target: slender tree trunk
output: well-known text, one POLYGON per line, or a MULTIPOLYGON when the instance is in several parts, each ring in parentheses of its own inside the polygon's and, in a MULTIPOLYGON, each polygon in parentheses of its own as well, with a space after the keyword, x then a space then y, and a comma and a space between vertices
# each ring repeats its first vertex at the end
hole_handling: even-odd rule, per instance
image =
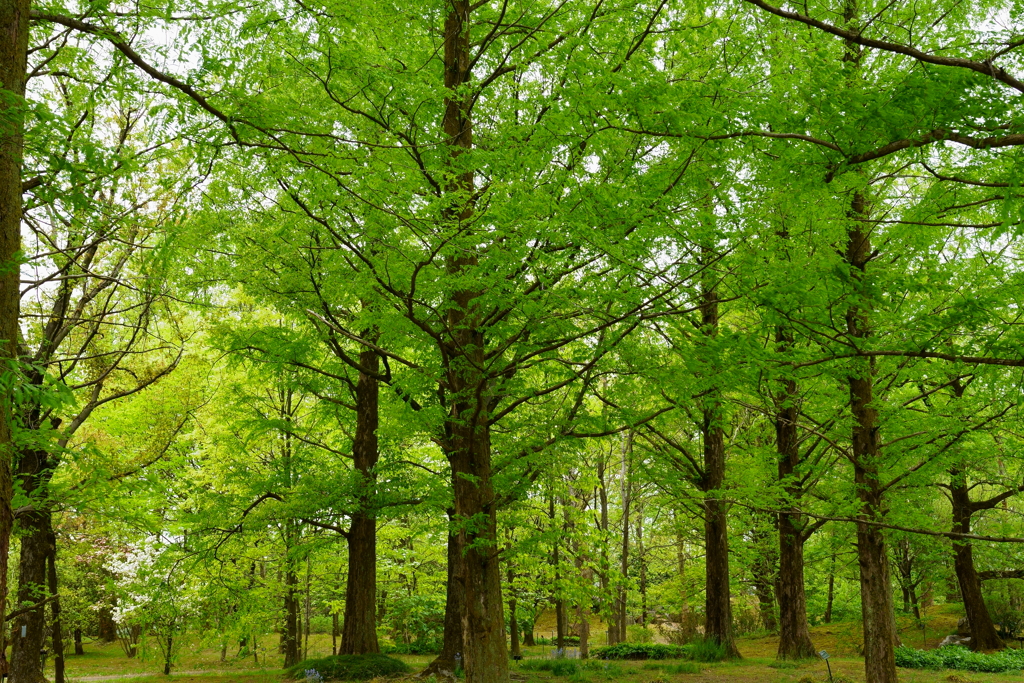
MULTIPOLYGON (((517 618, 517 601, 514 596, 509 599, 510 620, 509 621, 510 647, 510 653, 513 658, 521 656, 519 625, 517 618)), ((509 582, 511 586, 512 573, 509 571, 509 582)))
POLYGON ((825 613, 823 619, 824 623, 831 624, 834 599, 835 567, 836 555, 832 553, 830 561, 830 565, 828 579, 827 600, 825 613))
MULTIPOLYGON (((23 99, 25 95, 30 0, 3 0, 0 4, 0 80, 0 86, 5 92, 0 98, 0 371, 8 381, 1 382, 4 389, 0 394, 0 612, 7 613, 10 538, 13 530, 13 471, 14 447, 12 442, 13 390, 17 382, 9 381, 18 361, 17 346, 20 302, 19 267, 16 257, 21 248, 22 200, 21 166, 23 153, 24 113, 23 99)), ((8 628, 0 628, 0 675, 9 671, 6 653, 8 628)))
MULTIPOLYGON (((975 567, 971 541, 954 541, 954 567, 971 633, 971 648, 979 651, 1005 648, 1005 644, 996 631, 983 597, 981 581, 975 567)), ((971 521, 973 506, 969 496, 969 489, 964 475, 961 471, 953 469, 951 473, 951 492, 953 521, 952 531, 967 534, 971 533, 971 521)))
POLYGON ((339 616, 337 612, 333 612, 332 615, 332 656, 338 654, 338 639, 341 633, 340 628, 339 616))
MULTIPOLYGON (((447 553, 447 572, 445 618, 444 622, 442 650, 422 673, 425 677, 434 674, 445 676, 451 675, 456 669, 456 655, 463 651, 463 637, 462 616, 465 611, 465 582, 463 575, 461 536, 453 529, 448 536, 447 553)), ((448 515, 453 525, 455 520, 455 510, 449 509, 448 515)), ((527 638, 527 645, 534 644, 527 638)))
MULTIPOLYGON (((804 573, 804 544, 806 539, 803 528, 807 520, 799 516, 795 508, 788 508, 780 513, 778 518, 779 540, 779 570, 777 595, 780 615, 779 623, 780 639, 777 657, 783 660, 815 657, 815 649, 811 640, 806 612, 806 599, 804 573)), ((787 379, 782 382, 782 390, 776 398, 777 403, 775 421, 778 464, 778 479, 785 489, 788 497, 795 502, 802 492, 801 486, 793 480, 800 458, 797 424, 799 412, 796 402, 799 396, 796 380, 787 379)), ((793 338, 791 330, 781 327, 776 331, 776 340, 781 352, 785 352, 792 346, 793 338)))
MULTIPOLYGON (((340 654, 359 654, 380 653, 376 630, 377 617, 375 600, 377 596, 376 561, 376 516, 372 506, 376 487, 376 475, 374 469, 378 460, 379 382, 369 374, 360 371, 356 389, 356 431, 353 444, 353 465, 363 481, 358 511, 353 514, 348 539, 348 578, 346 586, 346 600, 340 654)), ((379 370, 379 355, 371 349, 360 353, 360 365, 375 376, 379 370)))
POLYGON ((310 633, 311 611, 311 560, 307 554, 306 561, 306 576, 304 596, 304 606, 303 643, 301 659, 309 659, 309 639, 310 633))
POLYGON ((622 449, 621 475, 622 519, 622 533, 620 557, 620 570, 621 581, 617 590, 613 614, 615 625, 616 642, 625 642, 627 638, 627 610, 628 600, 627 583, 629 575, 630 525, 631 503, 631 486, 630 463, 632 454, 634 434, 630 431, 626 436, 622 449))
POLYGON ((75 655, 84 655, 83 638, 82 630, 80 628, 76 628, 73 630, 74 652, 75 655))
MULTIPOLYGON (((713 638, 723 645, 729 658, 740 658, 734 639, 730 595, 727 503, 720 497, 725 478, 726 460, 724 433, 722 422, 722 408, 717 392, 712 392, 711 397, 704 403, 701 430, 703 438, 704 476, 701 487, 706 495, 704 503, 706 558, 706 570, 705 629, 706 637, 713 638)), ((719 321, 718 294, 716 287, 706 284, 702 287, 701 300, 702 333, 708 337, 717 337, 719 321)))
POLYGON ((166 642, 165 659, 163 671, 164 675, 170 675, 172 666, 173 644, 173 636, 169 635, 166 638, 166 642))
POLYGON ((610 562, 608 550, 610 544, 609 531, 609 517, 608 494, 606 478, 607 461, 603 451, 597 464, 598 486, 598 496, 600 508, 600 529, 602 541, 601 546, 601 558, 599 579, 601 588, 602 612, 607 617, 607 644, 611 645, 620 642, 617 631, 617 623, 613 617, 614 613, 614 601, 611 597, 610 590, 610 562), (612 608, 608 609, 611 603, 612 608))
MULTIPOLYGON (((874 402, 873 390, 875 370, 873 357, 857 363, 857 368, 848 378, 851 411, 853 416, 852 455, 857 493, 861 506, 857 528, 857 548, 860 578, 866 678, 874 683, 898 683, 893 648, 900 643, 896 631, 888 556, 884 537, 880 528, 869 523, 881 520, 884 514, 884 493, 879 471, 881 459, 877 408, 874 402)), ((862 192, 856 192, 851 205, 846 258, 857 284, 862 284, 867 264, 872 257, 869 229, 863 220, 868 214, 866 199, 862 192)), ((847 333, 854 340, 865 340, 872 336, 868 311, 863 305, 853 304, 846 312, 847 333)))
MULTIPOLYGON (((51 602, 51 636, 54 661, 54 683, 65 683, 65 663, 60 601, 59 597, 54 597, 51 602)), ((49 552, 47 576, 49 592, 49 596, 58 596, 58 578, 56 567, 57 552, 56 541, 56 535, 51 531, 49 542, 49 552)))
POLYGON ((41 652, 45 646, 45 604, 41 603, 47 598, 47 561, 50 554, 51 522, 49 503, 46 499, 49 461, 46 451, 32 449, 21 452, 18 475, 22 488, 32 499, 32 510, 20 516, 21 544, 19 563, 18 604, 23 607, 39 604, 38 608, 23 613, 14 620, 14 636, 11 653, 11 680, 20 683, 43 683, 41 652))
MULTIPOLYGON (((562 584, 560 571, 561 565, 560 548, 557 535, 552 545, 552 561, 554 568, 553 601, 556 620, 556 634, 555 645, 558 650, 563 650, 565 646, 566 628, 566 612, 565 603, 562 597, 562 584)), ((556 526, 555 498, 553 492, 549 499, 549 518, 553 531, 556 526)))
POLYGON ((297 575, 290 562, 284 573, 285 585, 284 605, 285 609, 285 621, 283 633, 283 640, 284 668, 290 667, 300 662, 299 643, 300 634, 299 601, 297 588, 299 583, 297 575))
POLYGON ((637 509, 636 532, 636 556, 638 568, 638 588, 641 599, 641 624, 646 627, 648 622, 648 587, 647 566, 645 549, 643 537, 643 528, 644 510, 641 497, 641 504, 639 504, 637 509))

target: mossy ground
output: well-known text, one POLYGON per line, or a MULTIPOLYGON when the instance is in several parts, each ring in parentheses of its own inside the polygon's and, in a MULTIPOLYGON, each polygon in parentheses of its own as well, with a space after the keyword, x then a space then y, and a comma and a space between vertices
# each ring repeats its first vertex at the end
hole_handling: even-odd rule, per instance
MULTIPOLYGON (((594 662, 573 676, 556 676, 550 672, 525 670, 522 666, 512 666, 516 679, 528 683, 547 681, 571 683, 603 683, 608 680, 630 683, 817 683, 829 680, 824 662, 817 660, 795 663, 776 663, 774 657, 779 643, 776 635, 742 637, 739 641, 739 649, 744 658, 740 661, 698 665, 698 673, 679 673, 693 668, 674 661, 650 662, 611 662, 594 662)), ((237 645, 230 649, 226 662, 220 662, 220 646, 217 642, 186 639, 171 678, 176 683, 278 683, 282 681, 281 659, 275 650, 276 638, 269 635, 262 638, 259 664, 251 656, 236 658, 237 645)), ((143 648, 142 656, 128 660, 116 644, 86 643, 86 655, 67 657, 68 681, 85 683, 116 675, 118 683, 131 683, 164 679, 159 653, 153 644, 143 648)), ((811 631, 816 648, 831 653, 830 663, 836 681, 864 682, 863 659, 859 657, 860 624, 854 621, 813 627, 811 631)), ((909 618, 899 618, 901 637, 907 646, 927 649, 935 647, 944 636, 954 631, 961 613, 958 606, 935 606, 924 615, 925 633, 909 618)), ((1018 683, 1024 678, 1021 672, 994 674, 900 669, 901 680, 906 683, 1018 683)), ((331 640, 329 635, 312 635, 309 641, 309 657, 330 655, 331 640)), ((422 669, 432 658, 425 655, 395 655, 416 671, 422 669)), ((527 658, 543 658, 549 655, 550 647, 536 646, 523 651, 527 658)), ((596 621, 593 632, 604 634, 596 621)), ((595 636, 595 644, 604 644, 595 636)), ((547 634, 538 629, 537 636, 547 634)))

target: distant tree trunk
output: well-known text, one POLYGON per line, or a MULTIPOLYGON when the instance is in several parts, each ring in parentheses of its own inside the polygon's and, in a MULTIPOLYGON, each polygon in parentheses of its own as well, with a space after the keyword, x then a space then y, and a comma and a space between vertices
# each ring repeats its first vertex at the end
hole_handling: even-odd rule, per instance
MULTIPOLYGON (((509 621, 510 647, 510 653, 512 657, 521 656, 519 625, 517 618, 517 601, 514 596, 509 599, 510 620, 509 621)), ((511 586, 512 574, 510 570, 509 575, 509 582, 511 586)))
MULTIPOLYGON (((65 683, 65 665, 60 598, 56 597, 51 600, 51 636, 54 661, 54 683, 65 683)), ((49 595, 58 596, 58 579, 56 567, 56 535, 51 531, 49 542, 49 553, 47 574, 49 595)))
POLYGON ((49 503, 46 499, 49 467, 48 455, 45 451, 33 449, 22 451, 18 468, 18 476, 23 490, 33 498, 32 509, 20 516, 21 546, 19 562, 18 604, 23 607, 38 604, 37 608, 23 613, 14 620, 13 628, 15 635, 12 645, 10 671, 12 680, 21 683, 41 683, 45 681, 40 653, 45 647, 45 600, 47 596, 47 561, 50 554, 51 522, 49 503))
POLYGON ((356 388, 356 429, 353 442, 353 464, 361 479, 362 488, 360 492, 358 510, 353 514, 348 539, 348 575, 344 618, 340 654, 362 654, 379 653, 380 649, 377 634, 377 615, 375 601, 377 596, 376 565, 376 516, 372 506, 376 488, 375 468, 379 455, 377 430, 379 425, 379 383, 375 377, 379 371, 379 355, 371 350, 364 350, 359 357, 360 366, 368 371, 359 373, 356 388))
POLYGON ((74 652, 75 655, 84 655, 83 638, 83 634, 81 628, 76 628, 73 630, 74 652))
POLYGON ((622 535, 620 557, 620 568, 621 582, 617 589, 612 618, 615 624, 615 642, 611 641, 612 630, 609 628, 609 638, 610 644, 627 641, 627 613, 628 595, 626 585, 629 573, 630 526, 631 496, 630 462, 632 454, 634 434, 630 431, 625 438, 622 449, 621 474, 622 508, 622 535))
MULTIPOLYGON (((713 638, 723 645, 729 658, 740 658, 734 639, 730 595, 727 503, 719 497, 725 478, 726 460, 722 408, 717 392, 713 391, 702 407, 703 417, 701 431, 703 439, 704 475, 701 488, 706 496, 704 502, 706 558, 705 629, 706 637, 713 638)), ((717 337, 719 321, 718 292, 712 281, 713 274, 707 273, 701 293, 701 311, 702 333, 709 338, 717 337)))
POLYGON ((604 541, 601 545, 601 557, 599 578, 601 589, 602 611, 607 617, 607 643, 611 645, 619 642, 617 631, 617 624, 613 618, 613 609, 609 609, 609 604, 614 602, 610 596, 610 583, 609 579, 610 567, 610 561, 608 552, 609 544, 609 518, 608 495, 606 479, 606 470, 607 462, 603 451, 597 463, 598 489, 598 496, 600 508, 599 530, 604 541))
MULTIPOLYGON (((857 527, 857 551, 859 564, 866 678, 874 683, 897 683, 894 648, 899 642, 896 630, 888 556, 883 531, 872 523, 880 520, 884 509, 884 490, 879 472, 881 457, 879 442, 878 412, 873 394, 875 370, 874 357, 862 360, 848 378, 851 412, 853 416, 852 457, 857 495, 861 505, 857 527)), ((867 265, 873 256, 867 224, 863 219, 868 217, 867 199, 859 190, 854 195, 851 205, 847 237, 846 260, 851 269, 855 286, 862 286, 867 265)), ((845 313, 847 335, 854 340, 868 340, 872 334, 868 309, 861 304, 852 304, 845 313)))
MULTIPOLYGON (((1004 648, 1005 644, 996 631, 983 597, 981 582, 974 564, 972 543, 967 540, 953 542, 954 566, 964 606, 971 632, 971 648, 978 651, 1004 648)), ((974 503, 970 500, 968 487, 965 476, 960 470, 954 469, 951 473, 950 491, 952 503, 953 532, 971 534, 971 517, 974 511, 974 503)))
POLYGON ((831 624, 832 617, 834 598, 835 566, 836 556, 833 551, 830 560, 830 565, 828 579, 827 600, 825 613, 823 619, 824 623, 831 624))
POLYGON ((646 627, 648 622, 648 587, 647 564, 643 536, 643 529, 644 509, 641 497, 641 502, 637 507, 636 534, 636 557, 638 568, 638 588, 641 599, 641 624, 646 627))
POLYGON ((340 628, 339 616, 337 612, 332 612, 332 655, 338 655, 338 639, 341 633, 340 628))
MULTIPOLYGON (((0 4, 0 77, 0 87, 9 92, 0 101, 0 364, 11 369, 18 360, 18 347, 20 295, 20 273, 16 258, 21 249, 22 211, 22 164, 24 140, 24 111, 22 99, 26 93, 30 0, 6 0, 0 4)), ((14 410, 12 390, 16 383, 4 382, 5 389, 0 395, 0 611, 8 611, 9 548, 13 527, 13 489, 14 449, 11 419, 14 410)), ((8 629, 0 623, 0 675, 9 672, 6 656, 8 629)))
POLYGON ((309 644, 311 617, 311 560, 307 554, 306 561, 306 576, 304 596, 304 604, 303 643, 301 659, 309 659, 309 644))
MULTIPOLYGON (((462 537, 452 529, 448 537, 447 552, 447 566, 446 599, 442 649, 432 662, 422 672, 423 677, 433 674, 448 676, 456 670, 456 654, 462 653, 463 643, 463 625, 462 616, 465 609, 465 581, 463 577, 462 550, 462 537)), ((455 511, 449 508, 448 515, 453 526, 455 521, 455 511)), ((528 637, 527 645, 533 644, 528 637)))
POLYGON ((173 642, 173 637, 170 635, 166 635, 166 642, 165 659, 163 671, 164 675, 170 675, 172 666, 173 642))
MULTIPOLYGON (((555 645, 557 649, 563 650, 565 646, 566 628, 566 611, 565 602, 562 596, 561 565, 560 548, 557 535, 552 543, 552 561, 554 568, 553 599, 556 621, 556 634, 555 645)), ((549 498, 549 518, 553 531, 556 526, 555 498, 553 493, 549 498)))
MULTIPOLYGON (((809 535, 806 518, 799 516, 797 509, 793 507, 782 511, 778 516, 779 550, 778 598, 780 639, 777 657, 782 660, 795 660, 815 657, 816 651, 811 640, 806 612, 806 599, 804 569, 804 545, 809 535)), ((775 425, 778 480, 794 504, 803 492, 802 486, 794 480, 797 468, 801 461, 799 446, 798 423, 799 415, 797 382, 790 377, 781 381, 781 390, 775 397, 776 404, 775 425)), ((776 341, 779 351, 784 353, 790 350, 794 342, 793 332, 789 327, 779 326, 776 330, 776 341)))

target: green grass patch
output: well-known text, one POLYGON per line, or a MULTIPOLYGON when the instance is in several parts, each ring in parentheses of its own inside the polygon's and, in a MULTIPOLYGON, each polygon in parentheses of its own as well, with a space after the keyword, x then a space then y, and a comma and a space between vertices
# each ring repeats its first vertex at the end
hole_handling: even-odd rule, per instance
POLYGON ((611 646, 596 647, 591 650, 592 656, 598 659, 619 660, 637 660, 686 659, 692 659, 690 652, 690 646, 685 646, 662 644, 621 643, 611 646))

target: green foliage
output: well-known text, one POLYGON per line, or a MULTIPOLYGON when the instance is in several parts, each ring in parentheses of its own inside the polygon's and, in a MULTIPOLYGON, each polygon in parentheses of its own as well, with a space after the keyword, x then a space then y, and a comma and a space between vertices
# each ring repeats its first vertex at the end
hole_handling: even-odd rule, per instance
POLYGON ((591 649, 592 656, 598 659, 626 660, 667 659, 691 659, 690 646, 684 646, 661 644, 650 644, 620 643, 616 645, 599 647, 591 649))
POLYGON ((404 662, 382 654, 370 654, 368 655, 340 655, 306 660, 286 670, 286 676, 293 680, 305 680, 307 670, 316 670, 325 681, 360 681, 367 680, 380 676, 408 673, 410 669, 404 662))
POLYGON ((631 625, 627 627, 627 643, 644 644, 653 643, 654 639, 654 634, 648 627, 640 625, 631 625))
POLYGON ((576 660, 564 659, 547 659, 543 660, 527 660, 522 663, 521 668, 530 671, 542 671, 549 672, 557 676, 568 676, 576 674, 580 671, 580 665, 576 660))
POLYGON ((702 638, 694 640, 688 647, 689 655, 694 661, 703 662, 713 662, 722 661, 727 656, 727 648, 715 638, 702 638))
POLYGON ((895 651, 897 666, 907 668, 930 669, 938 670, 945 669, 963 670, 976 672, 999 673, 1024 670, 1024 651, 1010 649, 990 654, 974 652, 963 646, 953 645, 930 651, 925 651, 899 646, 895 651))

